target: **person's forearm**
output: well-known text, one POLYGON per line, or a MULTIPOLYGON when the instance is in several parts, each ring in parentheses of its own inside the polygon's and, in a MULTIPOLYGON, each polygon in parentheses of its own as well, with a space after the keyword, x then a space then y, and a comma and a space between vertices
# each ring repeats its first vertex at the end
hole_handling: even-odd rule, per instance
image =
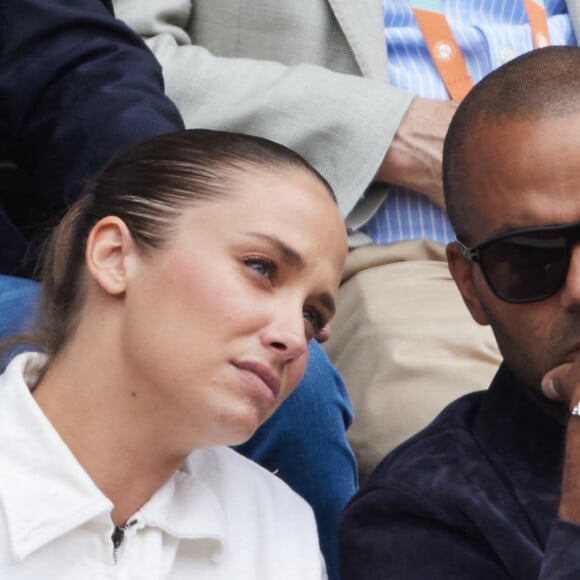
POLYGON ((3 43, 0 58, 0 93, 2 100, 0 127, 10 140, 0 136, 0 156, 14 161, 33 176, 37 191, 48 211, 57 212, 80 193, 84 180, 98 170, 115 153, 149 136, 181 128, 182 121, 173 103, 164 95, 161 71, 156 60, 137 35, 121 22, 115 19, 103 0, 3 0, 0 4, 0 37, 3 43))
POLYGON ((385 158, 376 175, 378 181, 400 185, 425 194, 435 203, 441 207, 445 207, 442 184, 442 155, 444 139, 451 119, 459 103, 455 101, 439 101, 417 97, 413 100, 396 133, 385 158))
POLYGON ((152 0, 142 3, 137 0, 114 0, 116 13, 146 40, 162 65, 167 94, 176 103, 188 127, 197 126, 255 134, 281 143, 298 152, 322 173, 335 190, 343 216, 348 215, 373 181, 402 119, 413 97, 410 92, 394 87, 383 81, 361 78, 353 67, 353 74, 339 73, 315 64, 298 64, 289 66, 271 59, 256 46, 252 53, 256 58, 236 58, 228 40, 235 31, 231 22, 216 18, 217 35, 223 37, 223 53, 231 56, 221 56, 216 46, 221 46, 219 40, 213 41, 214 53, 189 38, 187 30, 196 30, 208 23, 191 24, 197 13, 191 11, 192 3, 186 0, 152 0))
POLYGON ((162 65, 167 93, 177 105, 188 127, 199 126, 224 130, 235 130, 260 136, 279 142, 299 153, 329 181, 336 194, 343 217, 348 215, 373 181, 413 95, 389 85, 357 76, 338 73, 313 65, 299 65, 288 67, 276 62, 216 57, 201 47, 171 45, 171 40, 165 36, 148 41, 162 65))

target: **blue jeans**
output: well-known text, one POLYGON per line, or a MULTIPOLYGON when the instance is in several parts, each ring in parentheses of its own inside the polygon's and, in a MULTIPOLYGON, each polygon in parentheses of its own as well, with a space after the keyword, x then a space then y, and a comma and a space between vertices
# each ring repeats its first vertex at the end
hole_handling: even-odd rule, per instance
MULTIPOLYGON (((275 473, 310 503, 314 510, 318 525, 321 547, 326 560, 330 580, 339 580, 337 535, 339 518, 343 508, 357 488, 357 475, 355 459, 346 437, 346 431, 352 420, 352 408, 343 381, 317 342, 311 341, 306 373, 299 386, 272 417, 260 428, 248 442, 235 449, 275 473)), ((5 338, 23 330, 32 315, 38 289, 37 283, 24 279, 0 275, 0 338, 5 338)))
POLYGON ((38 284, 27 279, 8 276, 0 275, 0 339, 4 339, 25 330, 33 315, 38 289, 38 284))

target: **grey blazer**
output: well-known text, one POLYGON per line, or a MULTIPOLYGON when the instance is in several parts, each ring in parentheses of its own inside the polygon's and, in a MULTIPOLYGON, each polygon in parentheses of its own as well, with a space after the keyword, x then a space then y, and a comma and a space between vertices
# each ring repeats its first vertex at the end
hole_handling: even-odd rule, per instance
MULTIPOLYGON (((334 188, 343 215, 351 232, 365 222, 385 196, 387 187, 369 186, 413 97, 411 93, 389 85, 388 80, 381 0, 114 0, 116 14, 144 37, 163 66, 166 90, 183 115, 186 126, 233 130, 259 135, 282 143, 299 152, 325 176, 334 188)), ((580 31, 580 0, 569 0, 567 4, 577 36, 580 31)), ((363 238, 351 238, 353 244, 362 243, 363 238)))

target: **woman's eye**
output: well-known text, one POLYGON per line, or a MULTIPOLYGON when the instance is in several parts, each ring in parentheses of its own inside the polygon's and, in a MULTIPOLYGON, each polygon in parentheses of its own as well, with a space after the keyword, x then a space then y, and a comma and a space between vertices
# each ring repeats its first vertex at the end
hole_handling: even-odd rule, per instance
POLYGON ((325 323, 321 315, 314 309, 306 309, 302 312, 305 319, 311 326, 313 330, 313 334, 315 335, 320 332, 323 327, 325 323))
POLYGON ((268 260, 260 258, 245 259, 245 264, 264 278, 268 279, 272 279, 274 277, 275 269, 274 265, 268 260))

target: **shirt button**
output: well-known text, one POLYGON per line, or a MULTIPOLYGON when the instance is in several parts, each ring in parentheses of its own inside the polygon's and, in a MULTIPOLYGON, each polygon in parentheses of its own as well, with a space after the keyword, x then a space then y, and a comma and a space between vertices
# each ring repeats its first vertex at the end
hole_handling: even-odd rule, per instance
POLYGON ((512 47, 506 46, 505 47, 501 47, 499 51, 499 58, 501 63, 506 63, 511 60, 516 56, 516 52, 515 51, 512 47))

